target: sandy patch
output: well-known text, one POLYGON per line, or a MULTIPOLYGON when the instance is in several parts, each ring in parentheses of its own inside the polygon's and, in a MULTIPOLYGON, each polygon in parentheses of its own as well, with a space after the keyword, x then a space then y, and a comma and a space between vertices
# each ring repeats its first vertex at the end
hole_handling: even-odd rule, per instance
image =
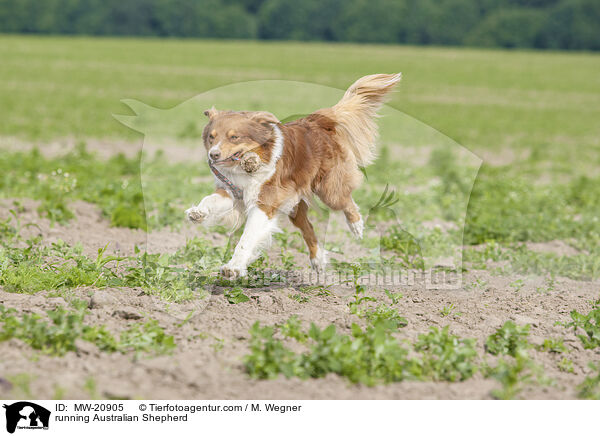
MULTIPOLYGON (((107 246, 107 253, 118 253, 122 255, 133 255, 136 246, 143 250, 147 248, 149 253, 162 252, 173 252, 184 245, 188 239, 202 235, 209 240, 222 241, 223 235, 210 234, 201 227, 184 224, 180 230, 176 232, 166 228, 147 234, 144 230, 112 227, 97 206, 83 201, 74 201, 69 206, 76 217, 64 225, 52 222, 46 218, 40 217, 37 211, 39 201, 28 199, 18 199, 22 209, 18 214, 21 229, 21 236, 25 239, 40 235, 44 244, 48 245, 61 240, 71 245, 82 244, 84 254, 91 257, 95 257, 100 249, 107 246)), ((12 199, 0 199, 0 219, 6 219, 10 216, 9 211, 14 208, 12 199)), ((182 223, 185 218, 182 211, 182 223)))
POLYGON ((528 249, 535 252, 544 253, 550 253, 555 254, 559 256, 574 256, 582 253, 574 247, 573 247, 564 241, 558 240, 552 240, 554 241, 540 242, 527 242, 526 245, 528 249))
POLYGON ((88 138, 83 141, 72 138, 65 138, 44 143, 33 143, 14 137, 0 137, 0 149, 10 151, 28 151, 37 147, 43 156, 50 158, 66 154, 74 150, 81 142, 85 143, 87 150, 96 154, 100 159, 107 159, 120 153, 130 158, 134 157, 142 150, 151 156, 160 150, 164 151, 164 159, 169 163, 175 163, 195 161, 203 163, 206 159, 206 153, 201 141, 183 140, 175 142, 152 143, 148 141, 144 142, 141 135, 139 141, 130 142, 119 139, 98 139, 88 138))

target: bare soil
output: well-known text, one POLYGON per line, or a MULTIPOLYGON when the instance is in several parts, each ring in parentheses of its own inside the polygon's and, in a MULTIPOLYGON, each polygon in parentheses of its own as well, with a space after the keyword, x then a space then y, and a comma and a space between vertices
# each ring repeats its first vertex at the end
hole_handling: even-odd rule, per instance
MULTIPOLYGON (((248 351, 249 328, 256 321, 271 324, 283 321, 295 314, 305 323, 314 322, 322 326, 333 322, 340 331, 348 332, 354 319, 347 306, 354 290, 347 285, 331 286, 332 296, 310 296, 309 301, 302 303, 290 298, 298 290, 286 287, 246 290, 251 302, 230 305, 223 295, 223 288, 213 287, 205 299, 180 305, 169 304, 138 289, 112 289, 81 288, 69 291, 69 295, 90 301, 90 312, 87 323, 106 325, 115 332, 123 330, 134 320, 149 317, 155 318, 176 339, 177 347, 172 355, 135 359, 130 355, 104 353, 84 342, 79 349, 62 357, 53 357, 37 352, 17 339, 0 343, 0 376, 4 379, 21 372, 32 375, 31 392, 35 398, 51 398, 61 389, 66 398, 89 398, 90 394, 84 387, 86 378, 94 378, 98 396, 111 398, 224 399, 489 399, 491 390, 500 385, 479 375, 467 381, 456 383, 428 382, 405 382, 373 387, 353 385, 339 376, 330 375, 322 379, 305 380, 280 378, 266 381, 251 380, 244 372, 241 359, 248 351), (182 324, 183 314, 196 310, 193 317, 182 324)), ((531 324, 530 340, 540 345, 545 338, 564 337, 569 352, 566 356, 574 362, 574 374, 560 372, 556 365, 565 355, 531 350, 535 361, 543 365, 547 375, 556 381, 550 386, 528 385, 519 397, 530 399, 575 399, 575 386, 582 381, 588 371, 587 363, 598 358, 597 353, 583 349, 574 333, 555 323, 568 321, 570 310, 587 311, 600 290, 600 282, 582 282, 558 277, 553 291, 541 293, 547 278, 522 276, 494 276, 485 270, 464 274, 462 290, 446 291, 425 290, 420 284, 397 286, 391 290, 404 294, 396 308, 410 323, 401 332, 405 338, 414 338, 433 325, 449 325, 452 332, 461 336, 476 338, 481 352, 485 338, 510 318, 519 324, 531 324), (518 291, 509 285, 519 278, 525 285, 518 291), (441 308, 454 305, 450 315, 442 316, 441 308)), ((34 201, 22 201, 26 210, 21 214, 22 224, 33 221, 37 227, 28 227, 26 231, 40 233, 48 244, 60 238, 70 243, 81 242, 86 253, 93 255, 108 242, 113 249, 130 255, 134 245, 144 246, 147 236, 141 231, 110 227, 95 206, 80 202, 75 204, 76 218, 67 226, 53 225, 37 216, 34 201)), ((9 293, 0 288, 0 304, 26 312, 41 312, 67 303, 49 290, 33 295, 9 293)), ((186 238, 202 233, 204 238, 212 235, 186 224, 179 232, 163 231, 152 236, 150 251, 172 251, 185 243, 186 238)), ((536 245, 537 250, 563 251, 562 244, 550 243, 547 247, 536 245)), ((5 199, 0 206, 0 217, 6 216, 11 202, 5 199)), ((0 382, 0 396, 8 396, 10 384, 0 382)), ((381 290, 371 290, 372 294, 383 301, 386 297, 381 290)), ((215 235, 212 243, 223 244, 223 235, 215 235)), ((279 251, 276 243, 272 250, 279 251)))

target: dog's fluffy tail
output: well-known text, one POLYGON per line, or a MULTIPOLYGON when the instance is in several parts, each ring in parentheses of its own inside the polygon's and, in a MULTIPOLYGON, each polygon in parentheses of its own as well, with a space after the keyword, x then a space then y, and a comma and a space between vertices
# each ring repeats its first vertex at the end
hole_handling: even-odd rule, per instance
POLYGON ((343 147, 349 148, 355 156, 358 165, 365 166, 371 163, 376 158, 375 147, 378 131, 375 121, 377 111, 385 101, 387 96, 401 79, 401 73, 396 74, 378 74, 366 76, 359 79, 348 89, 340 101, 330 109, 336 125, 336 132, 338 143, 343 147))

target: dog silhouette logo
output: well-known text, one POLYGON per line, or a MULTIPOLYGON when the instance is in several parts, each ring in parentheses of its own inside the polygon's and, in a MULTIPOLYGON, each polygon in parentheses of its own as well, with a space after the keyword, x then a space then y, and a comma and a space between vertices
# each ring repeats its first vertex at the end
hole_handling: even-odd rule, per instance
POLYGON ((14 433, 16 429, 48 429, 51 412, 43 407, 31 402, 22 401, 8 405, 4 404, 3 406, 6 410, 6 428, 9 433, 14 433))

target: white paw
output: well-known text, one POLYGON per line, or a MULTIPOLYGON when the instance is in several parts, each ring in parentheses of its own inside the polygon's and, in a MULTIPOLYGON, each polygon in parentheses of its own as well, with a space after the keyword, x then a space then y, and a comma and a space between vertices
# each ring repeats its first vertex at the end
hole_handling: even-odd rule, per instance
POLYGON ((324 273, 327 263, 327 251, 319 247, 315 257, 310 259, 311 266, 314 271, 318 273, 324 273))
POLYGON ((187 218, 190 222, 196 223, 200 223, 203 222, 208 215, 208 211, 205 210, 199 207, 192 207, 185 211, 187 218))
POLYGON ((348 226, 353 235, 358 239, 362 239, 363 237, 364 226, 364 222, 362 218, 357 221, 353 223, 347 221, 348 226))
POLYGON ((245 266, 239 265, 232 261, 231 261, 221 267, 220 272, 222 276, 228 279, 232 280, 238 278, 243 277, 247 275, 247 270, 245 266))

